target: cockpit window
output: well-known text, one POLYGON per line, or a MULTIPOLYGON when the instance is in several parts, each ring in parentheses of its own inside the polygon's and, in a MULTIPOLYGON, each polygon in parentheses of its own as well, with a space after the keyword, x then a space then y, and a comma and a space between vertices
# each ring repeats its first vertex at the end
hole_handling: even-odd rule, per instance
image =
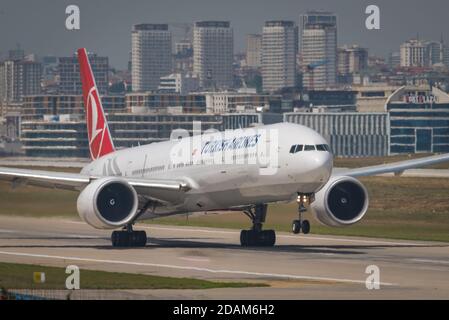
POLYGON ((315 146, 313 145, 305 145, 304 147, 304 151, 310 151, 315 150, 315 146))
POLYGON ((316 145, 316 149, 319 151, 326 151, 326 146, 323 144, 319 144, 321 145, 316 145))
POLYGON ((292 145, 289 152, 293 154, 302 151, 314 151, 314 150, 331 152, 329 145, 325 144, 321 144, 317 145, 292 145))
POLYGON ((319 144, 321 145, 316 145, 316 149, 319 151, 326 151, 330 152, 331 151, 329 146, 326 144, 319 144))
POLYGON ((296 153, 303 150, 303 145, 292 145, 289 152, 292 153, 296 153))

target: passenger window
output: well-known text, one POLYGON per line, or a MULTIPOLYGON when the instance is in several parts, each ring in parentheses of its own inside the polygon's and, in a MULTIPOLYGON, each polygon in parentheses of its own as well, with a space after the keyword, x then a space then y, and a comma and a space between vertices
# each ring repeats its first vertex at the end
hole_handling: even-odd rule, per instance
POLYGON ((305 145, 304 150, 305 151, 310 151, 315 150, 315 146, 313 145, 305 145))

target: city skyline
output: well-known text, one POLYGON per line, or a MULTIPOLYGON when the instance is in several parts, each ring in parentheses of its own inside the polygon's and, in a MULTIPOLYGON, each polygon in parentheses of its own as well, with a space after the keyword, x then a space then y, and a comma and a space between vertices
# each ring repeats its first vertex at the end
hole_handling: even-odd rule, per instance
POLYGON ((0 7, 0 52, 3 58, 7 51, 19 43, 26 52, 35 53, 40 56, 49 55, 64 56, 71 55, 77 47, 86 47, 97 54, 110 56, 110 66, 125 70, 131 48, 130 36, 133 23, 191 23, 201 20, 229 20, 234 30, 234 38, 235 53, 245 51, 247 33, 261 33, 265 21, 277 19, 292 20, 299 24, 299 16, 310 10, 324 10, 334 12, 338 18, 338 45, 355 44, 369 48, 372 54, 387 57, 390 52, 399 51, 399 47, 402 42, 419 34, 420 38, 431 40, 439 40, 442 32, 447 42, 445 30, 449 30, 449 21, 444 17, 444 13, 449 7, 449 3, 435 0, 428 1, 425 5, 414 0, 404 3, 391 3, 384 0, 375 2, 342 0, 337 2, 325 0, 295 2, 287 0, 274 3, 265 0, 244 2, 228 1, 224 2, 199 0, 186 2, 166 1, 162 3, 154 0, 150 3, 142 1, 134 1, 132 5, 114 1, 97 1, 93 4, 83 0, 54 2, 45 0, 34 3, 5 0, 0 7), (78 4, 81 11, 81 31, 69 31, 64 28, 65 7, 70 4, 78 4), (377 4, 381 11, 381 30, 367 30, 364 25, 366 17, 365 9, 368 4, 377 4), (398 16, 402 17, 399 24, 398 16))

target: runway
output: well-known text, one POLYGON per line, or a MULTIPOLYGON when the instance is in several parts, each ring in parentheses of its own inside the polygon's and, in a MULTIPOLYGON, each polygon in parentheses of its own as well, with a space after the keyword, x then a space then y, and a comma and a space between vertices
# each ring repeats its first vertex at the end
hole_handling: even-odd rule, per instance
POLYGON ((80 221, 57 218, 37 218, 0 216, 0 261, 65 267, 70 264, 77 264, 81 270, 88 269, 181 277, 190 277, 222 281, 246 281, 267 283, 271 287, 197 290, 123 290, 109 294, 124 297, 158 299, 375 299, 449 299, 449 243, 424 242, 317 235, 294 235, 286 233, 277 233, 277 245, 272 248, 241 248, 239 244, 239 231, 235 230, 141 224, 135 227, 147 231, 150 240, 145 248, 131 249, 113 249, 110 243, 110 231, 96 230, 80 221), (368 276, 365 269, 371 265, 378 266, 380 273, 380 289, 367 290, 365 281, 368 276))

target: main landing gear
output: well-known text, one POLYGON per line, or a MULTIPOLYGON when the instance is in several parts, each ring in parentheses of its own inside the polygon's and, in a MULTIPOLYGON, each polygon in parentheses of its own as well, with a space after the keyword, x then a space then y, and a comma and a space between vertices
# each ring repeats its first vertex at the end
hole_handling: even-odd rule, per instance
POLYGON ((119 231, 113 231, 111 237, 113 247, 144 247, 147 242, 147 236, 145 231, 134 231, 132 225, 133 224, 128 224, 123 230, 119 231))
POLYGON ((310 224, 308 220, 302 220, 302 213, 307 211, 306 205, 310 204, 314 199, 314 198, 313 194, 298 194, 297 200, 298 206, 298 218, 297 220, 293 220, 292 225, 292 231, 294 234, 298 234, 302 231, 304 234, 308 234, 310 231, 310 224))
POLYGON ((250 230, 242 230, 240 236, 241 246, 247 247, 248 246, 262 246, 269 247, 274 246, 276 239, 275 230, 262 230, 262 226, 265 221, 267 210, 267 204, 258 204, 243 212, 252 220, 253 225, 250 230))

